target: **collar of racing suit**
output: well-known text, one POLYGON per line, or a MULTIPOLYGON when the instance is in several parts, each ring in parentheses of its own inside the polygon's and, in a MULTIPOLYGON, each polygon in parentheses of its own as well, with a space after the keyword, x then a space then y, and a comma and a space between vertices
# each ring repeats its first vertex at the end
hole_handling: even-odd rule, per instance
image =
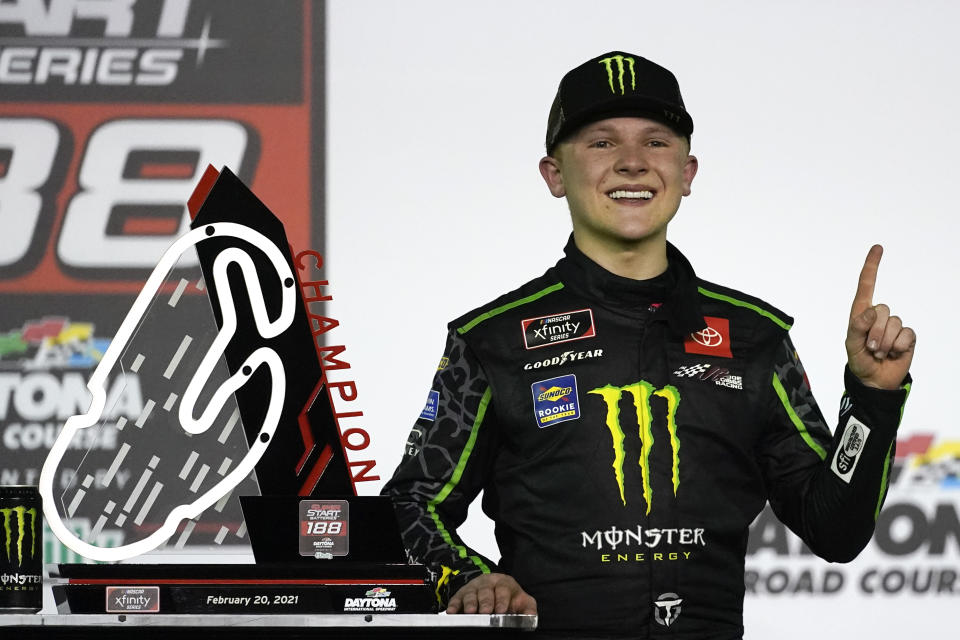
POLYGON ((675 335, 684 336, 703 329, 707 326, 698 302, 697 278, 691 265, 684 255, 671 243, 667 243, 668 269, 663 274, 648 280, 637 280, 617 275, 603 268, 578 249, 572 233, 564 249, 566 257, 560 260, 557 266, 564 284, 622 313, 638 317, 648 315, 651 303, 660 303, 655 317, 666 322, 675 335))

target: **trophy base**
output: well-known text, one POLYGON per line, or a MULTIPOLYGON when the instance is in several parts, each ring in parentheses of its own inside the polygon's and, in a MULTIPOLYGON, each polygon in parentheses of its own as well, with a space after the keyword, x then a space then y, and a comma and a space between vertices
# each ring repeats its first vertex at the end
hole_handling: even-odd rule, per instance
POLYGON ((181 614, 261 614, 424 613, 436 611, 436 598, 425 567, 418 565, 392 565, 329 561, 319 565, 263 564, 235 565, 59 565, 62 582, 53 586, 53 593, 60 613, 91 614, 181 614))

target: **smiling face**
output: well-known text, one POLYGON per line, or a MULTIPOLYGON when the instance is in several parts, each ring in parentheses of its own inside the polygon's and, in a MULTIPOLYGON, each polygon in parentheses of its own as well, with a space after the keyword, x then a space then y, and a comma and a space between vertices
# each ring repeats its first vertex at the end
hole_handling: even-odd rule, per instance
POLYGON ((557 146, 553 155, 541 159, 540 170, 552 194, 557 197, 566 197, 572 218, 575 241, 582 251, 601 264, 607 262, 601 257, 630 252, 656 252, 665 255, 667 225, 678 210, 681 198, 688 194, 698 166, 696 158, 690 154, 687 140, 665 125, 645 118, 616 117, 586 125, 557 146))

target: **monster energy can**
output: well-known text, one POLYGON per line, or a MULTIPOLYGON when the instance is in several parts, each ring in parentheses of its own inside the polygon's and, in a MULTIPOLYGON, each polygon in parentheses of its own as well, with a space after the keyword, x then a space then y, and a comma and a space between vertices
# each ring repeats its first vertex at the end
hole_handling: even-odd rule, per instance
POLYGON ((10 486, 0 486, 0 613, 34 613, 42 609, 42 517, 41 498, 37 486, 14 485, 10 486))

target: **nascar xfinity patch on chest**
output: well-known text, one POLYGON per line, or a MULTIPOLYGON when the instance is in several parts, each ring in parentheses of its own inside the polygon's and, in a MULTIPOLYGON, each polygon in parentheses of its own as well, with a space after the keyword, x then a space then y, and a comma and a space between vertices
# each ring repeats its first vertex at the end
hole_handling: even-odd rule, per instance
POLYGON ((591 309, 582 309, 551 315, 525 319, 521 321, 524 335, 524 345, 527 350, 539 348, 553 344, 594 337, 596 333, 591 309))
POLYGON ((532 388, 534 411, 538 427, 543 428, 566 421, 578 419, 580 415, 576 379, 574 373, 533 383, 532 388))

